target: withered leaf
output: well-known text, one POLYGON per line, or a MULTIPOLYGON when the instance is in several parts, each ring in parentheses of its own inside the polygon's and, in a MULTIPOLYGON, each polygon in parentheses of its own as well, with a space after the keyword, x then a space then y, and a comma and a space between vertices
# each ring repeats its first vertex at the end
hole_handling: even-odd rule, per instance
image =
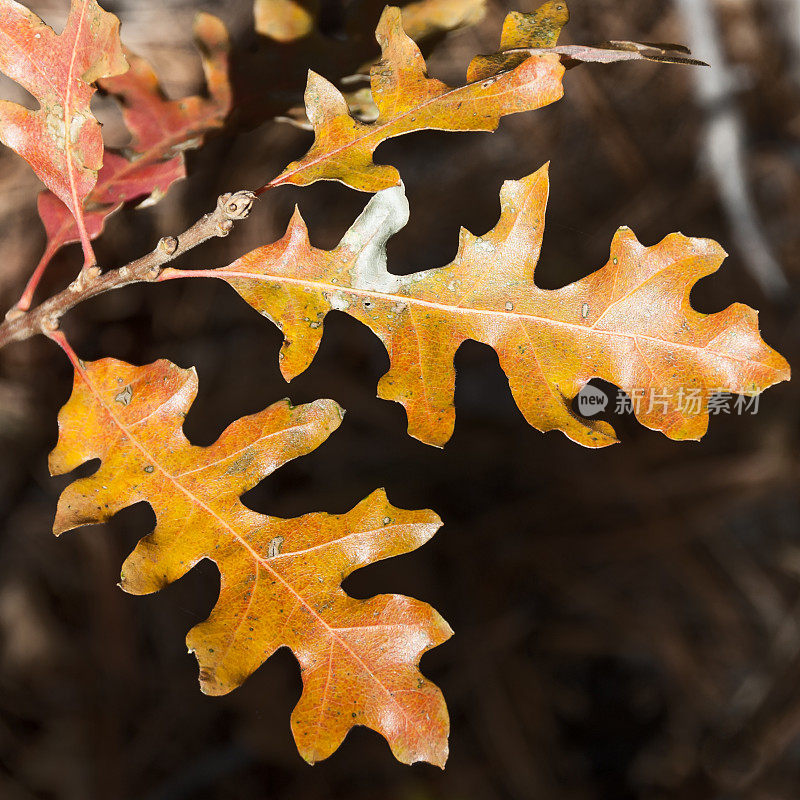
POLYGON ((480 238, 462 229, 458 254, 450 265, 397 277, 386 270, 386 240, 406 224, 409 209, 401 186, 376 194, 336 248, 328 252, 310 246, 305 224, 296 210, 285 237, 217 270, 166 270, 161 279, 201 274, 226 280, 247 302, 282 329, 285 339, 281 354, 281 372, 290 381, 311 363, 320 343, 325 315, 332 310, 343 311, 364 323, 382 340, 390 356, 390 370, 379 380, 378 396, 401 403, 407 411, 411 436, 440 447, 450 439, 454 425, 455 351, 470 338, 494 347, 509 381, 511 391, 526 420, 539 431, 561 430, 571 439, 590 448, 615 443, 615 430, 605 421, 584 418, 572 411, 572 400, 592 378, 602 378, 625 390, 632 398, 645 393, 649 399, 633 408, 640 423, 677 440, 698 439, 707 431, 709 396, 717 391, 752 396, 789 377, 789 365, 760 338, 756 311, 738 303, 710 316, 692 310, 688 297, 696 281, 718 270, 726 254, 716 242, 672 234, 653 247, 642 246, 629 228, 620 228, 612 241, 610 260, 600 270, 562 289, 542 290, 533 282, 544 230, 549 175, 546 167, 528 177, 502 185, 500 222, 480 238))
POLYGON ((210 447, 191 446, 182 432, 182 423, 197 393, 197 373, 162 360, 140 368, 111 358, 85 364, 72 354, 75 376, 73 393, 59 415, 59 441, 49 460, 52 474, 63 474, 94 458, 102 460, 98 471, 67 486, 59 501, 54 528, 56 535, 81 525, 102 522, 127 506, 146 500, 156 513, 157 528, 141 540, 123 565, 121 587, 132 594, 148 594, 181 577, 202 559, 214 560, 221 573, 220 596, 209 618, 190 630, 186 643, 199 661, 201 689, 208 694, 225 694, 239 685, 281 646, 290 647, 301 667, 304 691, 291 717, 292 729, 301 755, 311 763, 331 755, 354 725, 366 725, 386 737, 397 759, 408 764, 422 759, 443 766, 447 756, 448 715, 440 690, 423 676, 417 666, 422 653, 448 639, 452 633, 446 622, 428 605, 400 595, 380 595, 362 601, 345 595, 340 583, 359 567, 416 549, 434 534, 441 522, 432 511, 406 511, 392 506, 380 489, 343 514, 314 513, 289 520, 258 514, 239 501, 242 495, 283 464, 318 447, 339 426, 343 411, 330 399, 295 407, 285 400, 231 424, 210 447))

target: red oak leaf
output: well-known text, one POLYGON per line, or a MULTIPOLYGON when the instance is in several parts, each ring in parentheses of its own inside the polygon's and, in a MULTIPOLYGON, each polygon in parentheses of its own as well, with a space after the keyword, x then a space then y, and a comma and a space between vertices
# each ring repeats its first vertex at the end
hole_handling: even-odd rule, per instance
POLYGON ((119 38, 119 22, 116 17, 102 10, 94 0, 73 0, 64 31, 59 35, 28 9, 13 0, 0 0, 0 70, 29 91, 39 101, 39 109, 31 110, 10 101, 0 101, 0 140, 28 161, 39 178, 65 205, 75 220, 87 265, 95 262, 83 217, 83 202, 95 185, 103 160, 103 145, 100 126, 90 111, 90 101, 95 91, 94 83, 100 79, 121 74, 128 68, 119 38))
MULTIPOLYGON (((213 15, 202 13, 196 17, 194 28, 196 42, 201 52, 210 97, 191 96, 175 100, 165 99, 157 78, 148 61, 129 53, 130 70, 123 75, 99 81, 101 88, 116 97, 122 105, 124 122, 132 135, 132 143, 122 152, 107 151, 95 186, 85 200, 85 224, 88 236, 93 240, 102 232, 106 218, 128 201, 144 198, 143 203, 148 205, 158 201, 174 182, 187 176, 183 151, 199 147, 206 132, 221 127, 231 107, 232 97, 228 76, 229 37, 223 23, 213 15)), ((47 247, 19 305, 27 308, 38 280, 55 253, 64 245, 80 240, 80 231, 66 205, 52 192, 43 192, 38 198, 38 209, 47 233, 47 247)))

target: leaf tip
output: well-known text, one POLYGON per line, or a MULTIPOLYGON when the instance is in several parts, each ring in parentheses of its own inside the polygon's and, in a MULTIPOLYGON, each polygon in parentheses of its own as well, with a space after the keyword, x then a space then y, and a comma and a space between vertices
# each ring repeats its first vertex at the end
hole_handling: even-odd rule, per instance
POLYGON ((295 204, 294 208, 287 230, 288 238, 292 244, 296 244, 298 239, 302 242, 309 243, 308 232, 307 226, 302 215, 298 204, 295 204))
MULTIPOLYGON (((344 97, 334 84, 310 68, 307 74, 307 80, 304 98, 308 118, 315 130, 319 127, 332 119, 345 116, 349 118, 349 108, 344 97)), ((289 165, 288 170, 293 166, 289 165)))
POLYGON ((443 770, 445 769, 447 761, 449 757, 449 747, 445 742, 445 746, 440 751, 433 755, 429 763, 443 770))
POLYGON ((227 37, 227 30, 221 19, 215 15, 204 11, 200 11, 194 16, 192 28, 196 34, 200 31, 214 30, 223 36, 227 37))
POLYGON ((70 529, 60 521, 59 521, 58 516, 54 521, 52 528, 52 532, 55 537, 58 538, 70 529))
POLYGON ((449 745, 447 739, 447 734, 442 741, 435 738, 409 753, 403 753, 397 752, 392 748, 394 754, 398 761, 410 766, 416 763, 426 763, 444 770, 449 756, 449 745))
POLYGON ((208 12, 200 11, 193 17, 192 28, 195 44, 205 56, 209 56, 217 52, 227 53, 230 46, 230 38, 227 28, 220 18, 208 12))
POLYGON ((310 68, 307 71, 307 85, 306 92, 313 86, 317 86, 319 84, 326 84, 331 83, 319 73, 314 70, 310 68))
POLYGON ((339 403, 334 400, 325 398, 315 401, 312 405, 319 409, 336 421, 336 428, 341 422, 345 415, 346 411, 339 403))
POLYGON ((375 34, 378 41, 382 48, 384 47, 388 38, 396 31, 402 28, 402 17, 401 10, 398 6, 386 5, 382 12, 377 25, 375 34))

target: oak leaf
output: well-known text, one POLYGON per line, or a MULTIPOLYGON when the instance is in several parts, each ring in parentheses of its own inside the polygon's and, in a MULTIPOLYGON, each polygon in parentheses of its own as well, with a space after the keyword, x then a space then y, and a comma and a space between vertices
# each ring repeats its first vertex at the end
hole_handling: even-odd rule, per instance
MULTIPOLYGON (((101 234, 107 217, 128 201, 141 200, 143 205, 151 205, 160 199, 174 182, 187 176, 183 151, 201 146, 205 134, 222 126, 231 107, 232 97, 228 74, 228 34, 222 22, 210 14, 197 14, 194 25, 195 40, 201 53, 210 98, 191 96, 175 100, 165 99, 157 78, 148 62, 137 56, 127 53, 130 69, 120 76, 99 80, 100 87, 119 101, 125 124, 132 136, 131 144, 119 152, 107 150, 96 184, 85 200, 85 218, 88 235, 93 239, 101 234)), ((79 232, 66 206, 52 192, 42 192, 38 199, 38 209, 47 233, 47 246, 38 270, 64 245, 79 240, 79 232)))
POLYGON ((42 181, 65 205, 75 219, 83 246, 85 263, 94 263, 94 258, 83 218, 83 202, 94 186, 103 161, 103 145, 100 126, 90 110, 90 103, 97 80, 125 73, 128 67, 119 38, 119 22, 116 17, 102 10, 95 0, 73 0, 64 30, 58 35, 31 11, 14 0, 0 0, 0 70, 25 88, 39 103, 39 109, 31 110, 10 101, 0 101, 0 140, 24 158, 42 181))
POLYGON ((513 11, 505 17, 501 33, 499 52, 495 54, 476 56, 470 63, 467 73, 467 80, 472 81, 482 80, 494 74, 516 68, 531 55, 527 52, 522 52, 522 48, 550 48, 556 46, 562 30, 569 21, 569 11, 566 3, 561 0, 549 0, 531 14, 513 11))
POLYGON ((306 112, 315 132, 315 142, 304 157, 289 164, 281 174, 260 190, 284 184, 307 185, 319 180, 337 180, 355 189, 374 192, 400 183, 400 176, 394 166, 374 164, 371 156, 380 143, 394 137, 426 129, 454 131, 494 131, 502 116, 543 107, 560 99, 563 93, 561 81, 564 69, 557 54, 529 56, 518 67, 454 89, 440 81, 427 76, 425 61, 417 45, 403 30, 400 8, 386 7, 375 32, 382 51, 382 58, 371 70, 372 97, 380 113, 374 122, 367 124, 351 117, 346 99, 335 86, 316 72, 310 71, 305 96, 306 112))
POLYGON ((738 303, 710 316, 692 310, 688 297, 697 280, 718 270, 726 254, 716 242, 672 234, 653 247, 642 246, 629 228, 619 228, 612 242, 610 260, 598 271, 560 290, 542 290, 535 285, 534 271, 540 255, 549 185, 546 166, 530 176, 502 184, 500 222, 480 238, 462 228, 457 256, 450 265, 402 276, 387 272, 385 245, 389 237, 407 224, 408 206, 401 186, 377 193, 336 248, 328 252, 310 246, 306 227, 297 209, 283 238, 217 270, 165 270, 162 279, 201 275, 225 280, 253 307, 280 327, 285 335, 279 367, 288 381, 308 367, 318 348, 327 312, 339 310, 361 321, 379 337, 389 353, 390 369, 379 381, 378 395, 405 406, 411 435, 431 445, 444 446, 454 429, 455 353, 470 338, 495 348, 517 404, 528 422, 540 431, 561 430, 573 441, 592 448, 616 443, 615 431, 606 421, 583 418, 572 410, 572 400, 592 378, 601 378, 622 388, 632 397, 648 397, 632 409, 641 423, 676 440, 699 439, 707 430, 709 396, 717 391, 753 396, 790 376, 788 363, 760 339, 756 311, 738 303))
POLYGON ((203 558, 216 562, 221 574, 220 595, 210 617, 190 630, 186 643, 198 658, 202 692, 218 696, 236 688, 279 647, 290 647, 302 668, 303 693, 291 717, 292 730, 301 755, 311 763, 331 755, 353 725, 365 725, 385 735, 397 759, 408 764, 421 759, 443 766, 447 756, 448 715, 440 690, 421 675, 417 665, 423 652, 447 640, 453 631, 432 607, 411 598, 386 594, 363 600, 350 598, 340 584, 354 569, 416 549, 434 534, 441 522, 432 511, 406 511, 392 506, 380 489, 342 515, 314 513, 292 519, 271 518, 248 509, 238 498, 283 464, 316 448, 340 425, 343 411, 330 399, 294 407, 286 400, 231 424, 210 447, 191 446, 182 432, 182 423, 197 393, 197 373, 162 360, 141 368, 110 358, 86 364, 72 355, 75 374, 73 393, 59 415, 59 442, 49 458, 52 474, 63 474, 94 458, 102 460, 97 472, 66 487, 59 501, 53 532, 58 534, 81 525, 103 522, 122 509, 143 500, 151 504, 157 519, 155 531, 141 540, 123 565, 121 587, 132 594, 148 594, 181 577, 203 558))
MULTIPOLYGON (((402 28, 423 50, 429 52, 447 33, 476 24, 482 20, 486 10, 485 0, 419 0, 401 7, 402 28)), ((304 15, 312 15, 312 9, 291 0, 257 0, 257 30, 282 42, 308 32, 304 15), (259 26, 258 9, 269 12, 259 26), (281 39, 281 30, 287 39, 281 39)), ((367 79, 373 60, 358 66, 355 74, 341 76, 342 93, 351 115, 360 122, 373 123, 379 116, 379 111, 374 102, 369 86, 350 87, 367 79)), ((299 105, 285 109, 283 113, 275 117, 276 121, 284 122, 304 130, 313 131, 313 126, 308 119, 305 106, 299 105)), ((313 11, 317 11, 317 4, 313 4, 313 11)))
MULTIPOLYGON (((316 0, 254 0, 255 31, 261 34, 241 43, 234 53, 233 68, 238 123, 247 129, 269 119, 304 119, 305 111, 297 112, 303 101, 303 91, 310 68, 335 82, 342 81, 365 68, 377 55, 374 32, 386 0, 360 0, 356 3, 347 3, 338 8, 333 25, 329 14, 325 20, 320 18, 320 3, 316 0)), ((408 31, 425 53, 429 52, 451 30, 473 24, 483 17, 486 0, 420 0, 406 5, 402 12, 409 25, 408 31)))
POLYGON ((540 108, 560 99, 563 94, 562 79, 565 68, 586 62, 611 63, 621 61, 642 60, 701 65, 680 45, 649 45, 632 42, 608 42, 595 45, 556 45, 563 26, 570 20, 565 0, 548 0, 533 14, 510 12, 504 21, 499 53, 474 57, 467 70, 467 84, 455 89, 427 76, 424 58, 410 35, 439 14, 444 21, 453 10, 448 0, 439 0, 418 20, 411 5, 402 10, 387 6, 375 32, 382 51, 382 59, 371 68, 371 104, 363 95, 344 94, 323 77, 310 69, 305 96, 305 115, 292 108, 284 118, 300 127, 312 127, 316 140, 304 157, 289 164, 281 174, 257 190, 257 194, 283 184, 307 185, 319 180, 336 180, 358 190, 375 192, 400 183, 400 176, 393 166, 373 164, 372 156, 376 148, 385 140, 419 130, 494 131, 502 116, 540 108), (379 114, 364 118, 357 107, 375 107, 379 114))

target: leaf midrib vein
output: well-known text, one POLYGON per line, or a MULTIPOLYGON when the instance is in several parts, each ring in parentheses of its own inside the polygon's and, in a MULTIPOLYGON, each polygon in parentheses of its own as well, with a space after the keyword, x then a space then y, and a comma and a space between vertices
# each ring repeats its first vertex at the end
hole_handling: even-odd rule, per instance
MULTIPOLYGON (((101 192, 125 181, 141 167, 149 167, 155 164, 168 164, 175 158, 180 158, 183 154, 179 152, 168 158, 164 158, 164 154, 172 147, 186 141, 186 134, 191 133, 197 136, 203 136, 213 128, 196 131, 193 127, 189 127, 162 140, 157 144, 141 153, 137 152, 135 160, 128 159, 121 153, 115 150, 108 151, 125 159, 126 163, 121 169, 110 178, 98 181, 87 196, 87 203, 92 202, 93 195, 99 195, 101 192)), ((101 206, 91 211, 104 214, 104 219, 122 206, 126 200, 105 201, 94 200, 101 206)), ((48 238, 59 243, 59 247, 64 246, 68 242, 61 242, 61 237, 65 235, 75 223, 73 219, 69 219, 60 226, 56 235, 48 238)), ((211 112, 201 117, 204 123, 215 115, 211 112)), ((136 195, 126 199, 132 200, 141 195, 136 195)))
MULTIPOLYGON (((380 139, 370 152, 374 152, 381 143, 390 138, 416 131, 404 131, 393 136, 389 135, 381 138, 380 134, 387 128, 410 115, 428 107, 431 104, 453 98, 451 97, 487 79, 480 81, 473 81, 458 87, 448 87, 448 91, 431 98, 420 104, 390 119, 381 125, 377 122, 369 123, 361 123, 348 112, 347 117, 358 124, 369 129, 365 134, 349 141, 337 148, 326 152, 322 155, 305 163, 300 160, 301 165, 289 172, 283 172, 267 185, 275 186, 289 182, 289 178, 296 174, 310 169, 321 162, 327 161, 345 150, 367 142, 372 138, 378 137, 380 139)), ((499 97, 522 88, 515 86, 492 95, 492 97, 499 97)), ((526 59, 513 70, 494 76, 498 79, 517 70, 530 59, 526 59)), ((425 75, 425 80, 437 80, 429 78, 425 75)), ((442 85, 448 86, 441 81, 436 81, 442 85)), ((498 112, 498 119, 503 115, 498 112)), ((479 132, 483 129, 472 129, 479 132)))
POLYGON ((198 497, 179 483, 176 479, 128 429, 122 421, 117 417, 101 395, 96 390, 87 373, 79 363, 73 361, 75 370, 82 378, 97 401, 117 426, 138 450, 150 460, 153 465, 196 505, 202 508, 219 522, 245 550, 249 552, 252 558, 285 586, 329 634, 332 640, 336 639, 342 646, 386 694, 392 703, 396 705, 408 723, 408 716, 403 707, 396 699, 389 688, 382 683, 375 674, 342 637, 338 636, 335 629, 328 624, 290 583, 265 560, 221 517, 198 497))
MULTIPOLYGON (((72 212, 74 216, 82 218, 83 214, 82 202, 79 197, 75 180, 75 170, 70 135, 70 131, 72 120, 72 110, 71 106, 75 64, 78 50, 78 45, 81 35, 89 0, 84 0, 78 21, 74 39, 71 58, 68 72, 64 100, 64 148, 67 170, 70 186, 70 194, 73 206, 72 212)), ((79 232, 82 226, 78 221, 79 232)))
MULTIPOLYGON (((635 340, 639 339, 654 342, 660 345, 695 351, 742 364, 750 368, 758 366, 778 372, 778 368, 762 363, 739 358, 700 346, 671 341, 640 333, 625 333, 606 328, 602 329, 531 314, 509 311, 469 308, 428 301, 406 295, 360 289, 284 276, 231 271, 223 268, 211 270, 185 270, 189 275, 201 275, 223 279, 233 278, 282 283, 291 283, 323 292, 342 293, 419 305, 450 313, 485 315, 506 318, 517 318, 520 322, 527 321, 568 328, 584 335, 613 336, 635 340)), ((180 270, 173 270, 173 275, 180 276, 180 270)))

